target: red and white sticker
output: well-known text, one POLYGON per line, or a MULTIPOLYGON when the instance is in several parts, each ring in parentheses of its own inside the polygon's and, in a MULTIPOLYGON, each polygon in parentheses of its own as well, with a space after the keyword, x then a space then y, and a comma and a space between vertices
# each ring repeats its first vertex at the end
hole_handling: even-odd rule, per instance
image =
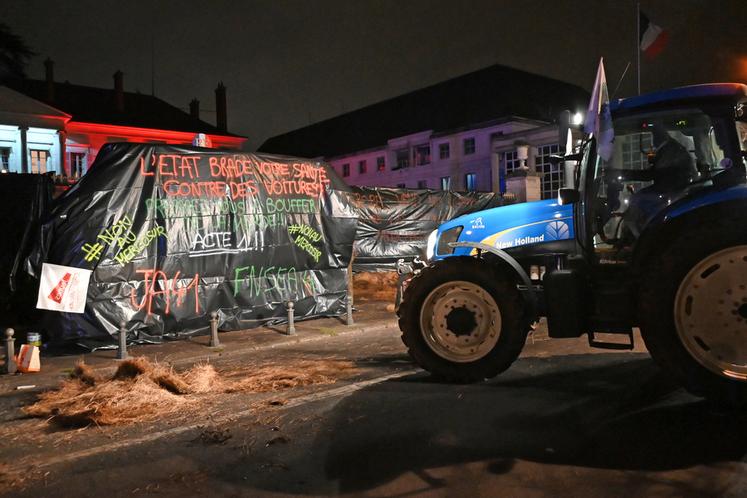
POLYGON ((86 269, 43 263, 42 271, 37 304, 37 308, 42 309, 72 313, 83 313, 85 308, 88 286, 92 271, 86 269))

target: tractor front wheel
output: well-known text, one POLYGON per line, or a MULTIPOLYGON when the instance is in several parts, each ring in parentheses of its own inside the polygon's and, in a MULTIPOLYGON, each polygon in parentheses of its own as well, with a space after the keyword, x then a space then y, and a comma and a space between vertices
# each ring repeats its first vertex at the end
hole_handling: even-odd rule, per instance
POLYGON ((524 316, 524 304, 514 282, 499 269, 484 261, 469 257, 452 257, 438 262, 422 270, 407 286, 399 312, 399 322, 403 340, 411 356, 421 367, 446 380, 460 382, 474 382, 494 377, 509 367, 518 356, 525 342, 529 327, 524 316))

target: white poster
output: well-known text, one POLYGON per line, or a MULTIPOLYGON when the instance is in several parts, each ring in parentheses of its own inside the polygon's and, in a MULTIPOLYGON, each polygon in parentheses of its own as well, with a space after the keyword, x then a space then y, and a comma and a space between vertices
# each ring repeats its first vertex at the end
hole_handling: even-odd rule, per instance
POLYGON ((72 313, 83 313, 85 308, 88 286, 92 271, 79 268, 43 263, 42 271, 37 304, 37 308, 42 309, 72 313))

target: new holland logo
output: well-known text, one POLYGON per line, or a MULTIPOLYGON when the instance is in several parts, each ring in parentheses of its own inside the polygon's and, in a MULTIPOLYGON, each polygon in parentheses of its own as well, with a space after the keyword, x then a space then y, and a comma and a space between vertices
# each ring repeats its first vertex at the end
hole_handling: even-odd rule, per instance
POLYGON ((472 230, 473 229, 482 229, 486 227, 483 223, 482 217, 478 217, 478 218, 471 220, 470 221, 472 230))
POLYGON ((564 222, 560 221, 553 221, 546 225, 545 233, 547 237, 547 240, 563 240, 569 238, 569 229, 568 225, 564 222))

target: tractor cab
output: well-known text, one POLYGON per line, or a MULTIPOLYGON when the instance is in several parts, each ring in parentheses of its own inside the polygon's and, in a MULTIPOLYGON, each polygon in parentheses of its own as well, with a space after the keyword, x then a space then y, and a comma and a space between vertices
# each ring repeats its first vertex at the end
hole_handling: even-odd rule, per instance
POLYGON ((632 339, 632 328, 637 326, 638 290, 652 256, 664 250, 675 250, 668 245, 674 236, 697 230, 696 224, 715 215, 713 209, 723 209, 721 201, 742 190, 745 182, 744 152, 747 148, 747 119, 744 102, 747 98, 747 86, 734 84, 715 84, 681 88, 611 102, 611 110, 614 141, 600 146, 594 137, 584 142, 577 156, 573 190, 562 189, 559 197, 574 202, 574 224, 578 253, 566 275, 563 271, 547 279, 544 289, 551 335, 558 337, 578 336, 579 332, 588 334, 593 345, 604 347, 606 343, 595 341, 594 332, 626 333, 632 339), (575 302, 574 313, 568 313, 568 295, 575 302))
MULTIPOLYGON (((577 297, 585 306, 575 308, 581 316, 573 318, 559 307, 556 312, 566 320, 551 319, 551 334, 558 337, 577 336, 580 328, 593 339, 594 332, 630 333, 637 324, 637 290, 652 254, 668 249, 670 240, 684 230, 692 232, 699 218, 719 215, 711 211, 723 209, 721 202, 745 188, 745 151, 747 147, 747 86, 735 84, 713 84, 681 88, 611 102, 614 139, 600 155, 597 140, 593 137, 582 144, 575 171, 574 189, 561 191, 560 198, 569 198, 574 204, 574 224, 579 257, 575 262, 580 279, 590 282, 586 294, 577 297)), ((567 293, 566 285, 579 289, 581 284, 574 282, 551 289, 555 282, 552 277, 545 284, 545 291, 551 295, 567 293)), ((551 296, 547 296, 548 308, 555 308, 551 296)))
POLYGON ((636 244, 652 221, 661 222, 663 213, 678 212, 677 206, 707 194, 744 183, 745 167, 742 154, 747 146, 747 119, 743 102, 747 97, 747 86, 732 84, 715 84, 689 87, 616 101, 611 106, 615 136, 606 160, 597 153, 597 142, 593 138, 583 143, 583 156, 577 171, 576 184, 581 202, 575 212, 583 223, 577 224, 578 240, 591 260, 599 264, 629 264, 636 244))

